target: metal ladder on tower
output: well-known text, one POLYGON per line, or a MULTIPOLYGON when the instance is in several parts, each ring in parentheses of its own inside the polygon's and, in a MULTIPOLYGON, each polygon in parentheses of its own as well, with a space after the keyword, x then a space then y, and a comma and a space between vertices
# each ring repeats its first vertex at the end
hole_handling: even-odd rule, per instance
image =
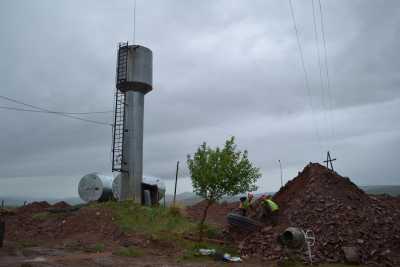
POLYGON ((114 171, 123 172, 123 146, 125 130, 124 117, 125 119, 125 93, 119 89, 127 80, 127 74, 128 52, 128 42, 119 44, 118 55, 117 69, 116 80, 115 101, 114 114, 113 135, 112 160, 112 170, 114 171))

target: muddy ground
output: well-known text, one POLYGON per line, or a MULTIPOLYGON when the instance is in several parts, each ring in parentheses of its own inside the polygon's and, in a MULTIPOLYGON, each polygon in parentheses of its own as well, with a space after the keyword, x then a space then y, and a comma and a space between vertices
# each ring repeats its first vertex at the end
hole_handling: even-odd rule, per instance
MULTIPOLYGON (((164 240, 157 237, 135 233, 123 232, 117 224, 113 211, 100 205, 93 207, 85 207, 75 210, 66 203, 57 203, 51 206, 46 202, 35 202, 15 210, 0 212, 3 219, 6 223, 6 232, 4 246, 0 250, 0 267, 11 266, 118 266, 221 266, 225 264, 220 260, 215 260, 209 257, 198 257, 187 259, 182 247, 173 240, 164 240), (121 255, 121 251, 125 249, 134 249, 129 255, 121 255)), ((268 263, 263 263, 254 259, 246 259, 246 266, 268 266, 268 263)), ((243 264, 230 263, 230 266, 243 266, 243 264)))
MULTIPOLYGON (((137 267, 164 266, 186 266, 190 267, 215 266, 226 266, 226 263, 215 261, 208 259, 192 261, 180 261, 177 255, 170 255, 161 250, 150 248, 146 250, 142 250, 143 255, 136 257, 126 257, 115 255, 112 248, 108 248, 103 252, 96 253, 70 249, 60 246, 54 246, 50 248, 45 246, 38 246, 26 248, 21 248, 15 243, 6 242, 5 247, 0 249, 0 267, 26 267, 30 266, 33 267, 80 266, 84 267, 95 266, 133 266, 137 267)), ((246 259, 246 264, 240 263, 230 263, 229 266, 275 266, 271 263, 263 263, 246 259)))

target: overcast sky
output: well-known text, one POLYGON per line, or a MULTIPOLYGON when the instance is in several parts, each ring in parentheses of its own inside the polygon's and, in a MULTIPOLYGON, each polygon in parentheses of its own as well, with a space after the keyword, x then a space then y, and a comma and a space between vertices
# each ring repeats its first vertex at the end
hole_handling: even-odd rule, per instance
MULTIPOLYGON (((263 176, 259 181, 260 191, 276 191, 280 185, 278 159, 282 161, 285 179, 293 178, 308 162, 322 162, 328 149, 336 157, 335 168, 341 174, 362 185, 385 184, 399 184, 400 116, 400 1, 377 1, 321 0, 327 51, 330 91, 327 85, 318 1, 315 0, 317 37, 314 31, 312 1, 293 0, 293 6, 311 92, 307 91, 288 1, 213 1, 164 0, 154 1, 137 0, 136 42, 153 50, 154 90, 145 96, 144 174, 170 179, 174 177, 176 160, 181 160, 181 177, 187 177, 186 154, 193 153, 204 140, 212 146, 222 145, 229 136, 235 136, 239 149, 247 149, 251 160, 261 169, 263 176), (318 50, 321 56, 322 83, 320 77, 318 50)), ((69 112, 112 111, 117 43, 133 39, 133 1, 108 1, 0 0, 0 73, 1 95, 53 110, 69 112)), ((111 127, 93 124, 49 114, 19 112, 0 109, 1 130, 0 135, 0 195, 68 196, 76 195, 78 178, 93 171, 110 173, 111 127)), ((111 123, 111 113, 85 117, 111 123)), ((27 108, 1 99, 0 106, 27 108)), ((189 180, 184 180, 179 192, 191 190, 189 180)))

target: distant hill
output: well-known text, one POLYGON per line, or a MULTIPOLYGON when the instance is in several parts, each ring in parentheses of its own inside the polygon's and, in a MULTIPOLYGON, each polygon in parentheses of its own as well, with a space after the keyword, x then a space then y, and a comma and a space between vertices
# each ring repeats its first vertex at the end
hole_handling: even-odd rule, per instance
POLYGON ((385 185, 375 185, 373 186, 361 186, 360 188, 364 191, 369 194, 387 194, 393 196, 400 196, 400 185, 395 186, 385 185))
MULTIPOLYGON (((62 198, 32 198, 28 197, 24 198, 16 197, 4 197, 0 196, 0 203, 3 199, 6 206, 21 206, 26 201, 28 203, 36 201, 46 201, 52 204, 60 201, 64 201, 72 205, 80 204, 84 202, 78 197, 62 198)), ((400 185, 395 186, 389 185, 375 185, 373 186, 360 186, 360 188, 368 194, 372 194, 376 195, 381 194, 387 194, 393 196, 400 196, 400 185)), ((176 201, 186 206, 194 205, 203 199, 192 192, 185 192, 183 193, 177 194, 176 201)), ((244 194, 235 196, 223 198, 220 202, 226 201, 227 202, 234 202, 239 201, 241 196, 247 196, 244 194)), ((173 202, 173 195, 166 194, 166 201, 167 205, 173 202)), ((256 199, 263 194, 269 194, 273 196, 274 192, 270 192, 264 193, 255 194, 256 199)))
MULTIPOLYGON (((185 193, 177 194, 176 201, 186 206, 194 205, 195 204, 203 200, 204 199, 191 192, 183 192, 185 193)), ((225 201, 229 203, 239 201, 240 197, 245 196, 246 196, 246 194, 242 194, 240 195, 229 197, 224 197, 218 202, 223 202, 225 201)), ((169 204, 173 202, 173 195, 166 195, 166 203, 169 204)), ((275 194, 270 192, 268 193, 264 193, 254 194, 254 197, 258 198, 259 197, 263 194, 268 194, 272 195, 275 194)))
MULTIPOLYGON (((387 194, 393 196, 400 196, 400 186, 382 185, 378 185, 376 186, 360 186, 360 188, 368 194, 387 194)), ((201 201, 203 199, 191 192, 183 192, 185 193, 178 194, 176 198, 178 202, 184 205, 189 206, 201 201)), ((226 197, 222 198, 220 202, 226 201, 227 203, 239 201, 240 197, 247 195, 246 194, 239 195, 231 197, 226 197)), ((172 203, 173 199, 173 195, 166 195, 166 204, 172 203)), ((272 195, 276 192, 269 192, 265 193, 253 194, 257 198, 264 194, 272 195)))
POLYGON ((80 198, 76 197, 66 198, 59 198, 61 199, 55 198, 34 198, 28 197, 24 198, 18 197, 4 197, 0 196, 0 201, 4 200, 5 207, 6 206, 19 206, 23 205, 25 201, 29 203, 37 201, 46 201, 51 204, 57 203, 58 202, 63 201, 71 205, 74 205, 83 203, 83 202, 80 198))

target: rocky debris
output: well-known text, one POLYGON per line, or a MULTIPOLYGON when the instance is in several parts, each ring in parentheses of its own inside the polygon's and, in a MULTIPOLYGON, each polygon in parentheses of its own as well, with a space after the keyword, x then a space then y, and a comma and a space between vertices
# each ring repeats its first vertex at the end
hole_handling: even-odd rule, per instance
POLYGON ((280 205, 279 226, 272 228, 268 228, 253 234, 241 242, 241 254, 262 256, 266 259, 274 259, 280 257, 284 254, 281 248, 276 241, 279 234, 288 226, 298 227, 305 230, 312 230, 315 235, 316 241, 313 250, 313 260, 317 262, 334 262, 357 261, 366 264, 385 266, 400 266, 400 216, 399 199, 387 197, 371 197, 364 192, 351 182, 349 178, 343 177, 319 164, 310 163, 298 176, 289 182, 275 195, 274 200, 280 205))

